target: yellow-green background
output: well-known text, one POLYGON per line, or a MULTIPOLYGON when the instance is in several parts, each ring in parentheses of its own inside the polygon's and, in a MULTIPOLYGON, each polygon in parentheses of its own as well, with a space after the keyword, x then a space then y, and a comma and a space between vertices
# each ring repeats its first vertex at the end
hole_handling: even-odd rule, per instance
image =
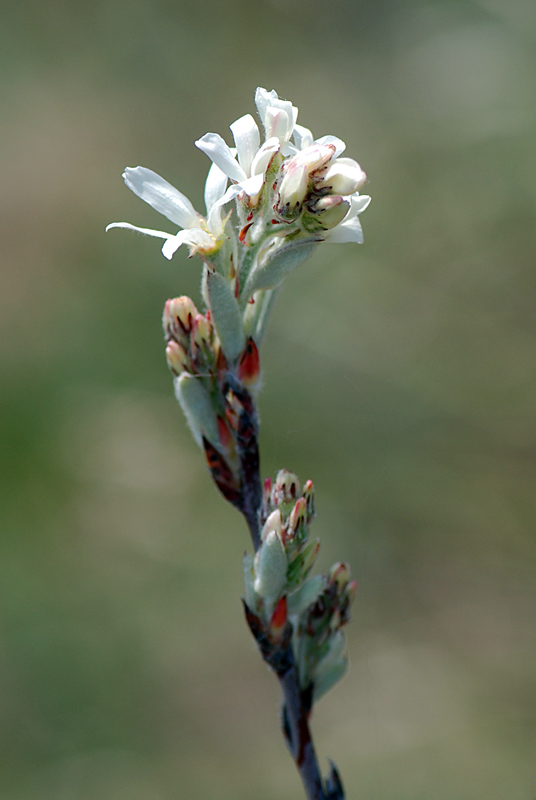
POLYGON ((528 0, 293 1, 98 0, 5 3, 0 18, 1 441, 0 636, 0 796, 8 800, 288 800, 303 795, 278 730, 278 689, 249 640, 240 607, 242 553, 248 545, 245 527, 212 486, 174 400, 162 348, 161 309, 166 298, 188 292, 198 299, 199 263, 182 251, 167 263, 157 241, 121 231, 103 234, 107 222, 125 219, 143 226, 166 227, 166 222, 123 187, 122 168, 139 164, 155 169, 191 197, 200 211, 208 160, 192 143, 209 130, 229 137, 228 124, 253 109, 255 86, 274 89, 300 107, 299 121, 318 135, 337 134, 368 174, 373 203, 363 216, 365 245, 324 246, 285 283, 262 352, 266 386, 261 398, 263 473, 285 466, 316 482, 321 569, 340 558, 349 561, 360 585, 349 635, 351 673, 315 710, 314 729, 324 771, 328 755, 338 761, 350 800, 528 800, 536 798, 536 540, 535 536, 536 376, 536 6, 528 0))

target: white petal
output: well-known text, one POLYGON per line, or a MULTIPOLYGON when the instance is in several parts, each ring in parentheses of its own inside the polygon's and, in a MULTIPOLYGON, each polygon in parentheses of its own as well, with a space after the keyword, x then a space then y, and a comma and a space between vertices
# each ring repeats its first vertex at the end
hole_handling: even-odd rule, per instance
POLYGON ((293 132, 293 138, 297 148, 301 150, 312 145, 314 141, 312 132, 305 127, 297 124, 295 124, 293 132))
POLYGON ((342 140, 335 136, 331 135, 327 135, 315 141, 318 144, 324 144, 333 145, 335 148, 334 158, 338 157, 346 148, 346 144, 342 140))
POLYGON ((240 184, 236 184, 250 197, 255 195, 261 190, 264 180, 264 174, 260 173, 240 182, 240 184))
POLYGON ((326 241, 333 243, 340 243, 355 242, 360 244, 363 243, 363 232, 358 218, 357 216, 348 220, 347 219, 326 234, 326 241))
POLYGON ((199 140, 195 142, 196 146, 204 152, 227 176, 233 180, 238 181, 242 180, 247 177, 244 171, 233 156, 231 150, 219 134, 213 133, 207 133, 199 140))
POLYGON ((135 226, 129 223, 124 222, 110 223, 106 228, 106 232, 113 228, 122 228, 131 230, 139 232, 143 234, 165 239, 174 238, 174 234, 169 233, 152 229, 148 229, 135 226))
POLYGON ((361 195, 357 193, 352 195, 350 199, 351 205, 347 218, 352 218, 363 212, 367 208, 371 201, 371 197, 366 195, 361 195))
POLYGON ((260 135, 258 127, 253 118, 250 114, 246 114, 230 125, 236 146, 239 164, 248 176, 251 174, 251 165, 260 145, 260 135))
POLYGON ((265 171, 274 153, 278 151, 280 146, 279 141, 276 137, 273 137, 264 142, 264 143, 257 153, 253 161, 251 169, 251 174, 256 175, 260 173, 264 174, 265 171))
POLYGON ((208 249, 214 246, 214 241, 210 235, 200 229, 197 228, 193 229, 179 231, 176 236, 170 237, 164 244, 162 248, 162 253, 166 258, 171 259, 174 254, 182 244, 186 244, 203 247, 208 249))
POLYGON ((265 89, 258 87, 255 94, 255 103, 257 107, 259 115, 264 124, 265 117, 268 106, 278 100, 278 96, 274 89, 269 92, 265 89))
POLYGON ((210 168, 206 179, 204 196, 207 213, 208 215, 215 203, 221 199, 225 193, 228 181, 228 177, 217 165, 213 163, 210 168))
POLYGON ((198 227, 198 215, 187 197, 153 171, 139 166, 134 168, 126 168, 123 177, 127 186, 139 197, 150 205, 157 211, 182 228, 198 227))

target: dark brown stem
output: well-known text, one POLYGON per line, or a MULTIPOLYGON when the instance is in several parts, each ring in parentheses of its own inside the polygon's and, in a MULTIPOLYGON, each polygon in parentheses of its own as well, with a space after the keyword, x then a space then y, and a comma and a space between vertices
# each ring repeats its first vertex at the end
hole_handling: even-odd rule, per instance
POLYGON ((283 695, 282 724, 283 732, 301 778, 308 800, 327 800, 312 738, 309 726, 310 702, 299 688, 295 664, 282 675, 278 675, 283 695))

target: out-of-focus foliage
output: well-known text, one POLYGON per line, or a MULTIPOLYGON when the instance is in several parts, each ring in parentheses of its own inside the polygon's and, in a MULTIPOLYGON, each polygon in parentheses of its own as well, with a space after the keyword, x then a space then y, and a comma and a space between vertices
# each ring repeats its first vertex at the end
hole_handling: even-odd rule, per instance
POLYGON ((218 498, 173 398, 160 324, 163 302, 176 294, 198 295, 199 265, 181 252, 168 264, 154 240, 103 228, 119 218, 149 227, 162 221, 122 185, 121 169, 141 164, 161 173, 201 206, 208 161, 192 142, 207 131, 218 131, 252 108, 255 86, 273 88, 300 107, 300 122, 320 135, 336 133, 368 172, 373 203, 363 216, 366 244, 324 247, 284 285, 263 348, 262 440, 265 475, 285 466, 315 481, 322 570, 338 558, 351 563, 359 584, 350 636, 350 675, 319 706, 315 722, 319 751, 337 759, 349 796, 382 800, 534 800, 536 554, 535 525, 536 387, 536 180, 536 6, 522 0, 293 2, 103 0, 89 3, 6 3, 0 26, 1 361, 1 504, 0 786, 8 800, 291 799, 302 792, 277 730, 277 687, 258 659, 240 609, 241 563, 248 536, 240 518, 218 498))

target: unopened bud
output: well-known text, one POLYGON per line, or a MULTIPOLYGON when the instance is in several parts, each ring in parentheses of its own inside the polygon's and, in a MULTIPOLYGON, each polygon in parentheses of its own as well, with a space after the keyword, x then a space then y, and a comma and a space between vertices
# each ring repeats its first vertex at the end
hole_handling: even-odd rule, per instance
POLYGON ((281 469, 277 474, 275 484, 272 490, 272 502, 275 507, 283 503, 292 503, 296 498, 300 491, 300 486, 298 477, 293 473, 285 469, 281 469))
POLYGON ((303 497, 305 498, 307 506, 307 523, 315 516, 315 504, 314 485, 311 480, 307 480, 304 486, 303 491, 303 497))
POLYGON ((261 541, 265 541, 269 533, 274 532, 281 538, 282 536, 282 521, 280 509, 275 509, 268 517, 262 529, 261 536, 261 541))
POLYGON ((204 349, 209 348, 212 334, 212 327, 210 321, 202 314, 198 313, 193 320, 191 331, 191 338, 197 347, 204 349))
POLYGON ((167 301, 164 308, 163 319, 163 324, 166 335, 172 335, 175 337, 185 336, 189 334, 191 330, 193 320, 198 312, 192 300, 186 296, 182 296, 167 301))
POLYGON ((346 196, 350 195, 357 191, 366 182, 366 175, 356 161, 350 158, 336 158, 332 163, 328 165, 326 170, 321 177, 321 181, 317 184, 318 188, 330 188, 333 193, 346 196))
POLYGON ((347 214, 350 208, 350 203, 339 195, 328 195, 317 200, 313 205, 309 206, 309 210, 318 217, 318 221, 323 229, 328 230, 333 228, 340 224, 347 214))
POLYGON ((300 497, 296 502, 289 516, 286 529, 288 537, 293 538, 299 533, 306 521, 307 515, 307 503, 304 497, 300 497))
POLYGON ((309 171, 306 164, 297 162, 293 160, 289 164, 280 186, 279 193, 278 209, 282 211, 286 207, 292 210, 304 200, 306 196, 309 180, 309 171))
POLYGON ((347 564, 340 562, 334 564, 329 573, 328 585, 331 586, 335 584, 337 585, 338 593, 341 594, 345 590, 350 578, 350 572, 347 564))
POLYGON ((189 359, 188 358, 188 354, 182 346, 174 340, 170 340, 170 341, 166 348, 166 356, 169 367, 175 375, 179 375, 188 368, 189 359))

